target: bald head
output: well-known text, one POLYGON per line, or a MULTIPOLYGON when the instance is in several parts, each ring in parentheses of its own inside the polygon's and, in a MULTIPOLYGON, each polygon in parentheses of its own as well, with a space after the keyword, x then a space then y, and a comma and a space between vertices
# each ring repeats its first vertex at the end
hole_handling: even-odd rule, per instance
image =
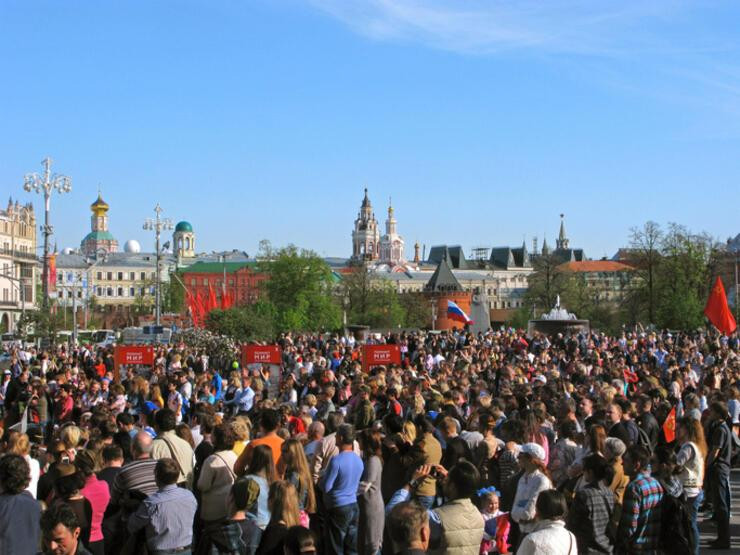
POLYGON ((149 458, 151 454, 153 438, 149 433, 140 430, 135 437, 131 447, 133 457, 136 459, 145 458, 149 458))

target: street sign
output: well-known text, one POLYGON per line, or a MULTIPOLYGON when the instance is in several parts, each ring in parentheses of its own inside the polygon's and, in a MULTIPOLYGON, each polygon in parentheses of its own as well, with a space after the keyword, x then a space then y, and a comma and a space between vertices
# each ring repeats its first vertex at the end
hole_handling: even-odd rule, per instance
POLYGON ((399 345, 363 345, 363 368, 366 370, 375 366, 401 363, 401 357, 399 345))

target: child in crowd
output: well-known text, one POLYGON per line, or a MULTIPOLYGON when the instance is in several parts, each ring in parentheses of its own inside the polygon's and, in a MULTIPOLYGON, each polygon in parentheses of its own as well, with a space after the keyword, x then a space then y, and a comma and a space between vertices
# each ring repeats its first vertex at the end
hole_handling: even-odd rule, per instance
POLYGON ((484 535, 481 543, 480 554, 485 555, 493 553, 498 554, 508 553, 508 547, 507 543, 509 526, 508 514, 499 509, 500 493, 495 487, 492 486, 478 490, 479 508, 485 522, 484 535))

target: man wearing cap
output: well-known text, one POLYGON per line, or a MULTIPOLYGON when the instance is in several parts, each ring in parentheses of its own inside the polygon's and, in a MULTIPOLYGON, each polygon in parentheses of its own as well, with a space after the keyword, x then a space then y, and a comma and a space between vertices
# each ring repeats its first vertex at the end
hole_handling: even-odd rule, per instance
POLYGON ((375 418, 375 412, 372 404, 369 399, 371 388, 367 385, 364 384, 359 387, 358 393, 359 397, 359 402, 354 411, 354 425, 357 430, 361 430, 370 426, 373 422, 375 418))

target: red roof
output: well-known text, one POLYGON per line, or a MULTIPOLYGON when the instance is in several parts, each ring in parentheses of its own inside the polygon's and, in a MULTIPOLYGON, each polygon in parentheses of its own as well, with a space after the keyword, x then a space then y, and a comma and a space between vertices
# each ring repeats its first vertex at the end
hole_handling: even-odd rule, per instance
POLYGON ((606 260, 591 260, 587 261, 574 261, 565 263, 559 266, 561 269, 576 272, 611 272, 632 271, 635 269, 631 266, 621 262, 606 260))

